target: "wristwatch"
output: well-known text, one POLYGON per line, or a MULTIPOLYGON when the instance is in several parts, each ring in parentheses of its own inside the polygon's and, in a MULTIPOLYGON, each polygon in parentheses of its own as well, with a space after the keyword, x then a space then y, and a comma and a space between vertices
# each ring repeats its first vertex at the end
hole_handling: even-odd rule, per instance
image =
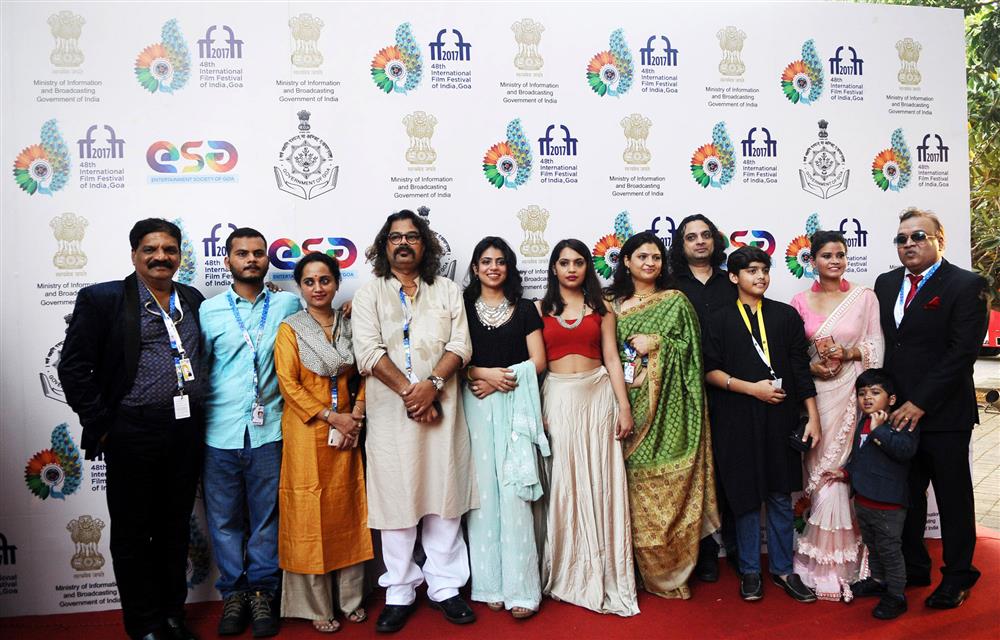
POLYGON ((432 383, 436 390, 436 391, 440 392, 443 388, 445 381, 442 377, 431 375, 426 379, 432 383))

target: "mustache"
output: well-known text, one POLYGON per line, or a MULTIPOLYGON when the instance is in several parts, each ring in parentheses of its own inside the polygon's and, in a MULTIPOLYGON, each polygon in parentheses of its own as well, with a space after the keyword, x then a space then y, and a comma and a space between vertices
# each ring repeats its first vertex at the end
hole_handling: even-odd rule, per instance
POLYGON ((402 246, 394 250, 393 255, 398 256, 407 253, 411 255, 415 255, 414 254, 413 250, 407 246, 402 246))
POLYGON ((173 266, 171 262, 167 261, 154 260, 147 263, 147 267, 151 269, 159 267, 171 268, 173 266))

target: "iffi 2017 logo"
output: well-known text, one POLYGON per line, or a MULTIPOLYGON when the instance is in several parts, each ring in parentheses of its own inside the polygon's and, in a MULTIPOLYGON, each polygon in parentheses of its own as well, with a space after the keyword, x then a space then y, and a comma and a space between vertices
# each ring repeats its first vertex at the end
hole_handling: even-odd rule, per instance
POLYGON ((41 130, 41 143, 25 147, 15 159, 13 171, 16 182, 21 189, 30 195, 37 193, 51 195, 65 186, 69 178, 70 160, 67 146, 59 130, 55 119, 50 119, 43 124, 41 130))
POLYGON ((807 219, 805 227, 805 234, 798 236, 791 241, 786 249, 785 258, 786 265, 790 272, 797 278, 813 278, 815 274, 811 253, 811 236, 820 229, 818 214, 814 212, 807 219))
POLYGON ((29 459, 24 472, 25 482, 31 492, 43 501, 49 498, 62 499, 76 492, 81 487, 82 469, 80 451, 70 435, 68 424, 62 423, 54 428, 51 434, 51 447, 37 452, 29 459))
POLYGON ((938 134, 932 134, 928 133, 923 137, 922 142, 917 148, 917 161, 923 163, 948 163, 948 157, 949 147, 944 144, 942 137, 938 134), (929 143, 932 137, 936 140, 936 147, 931 147, 929 143))
POLYGON ((809 39, 803 44, 801 52, 802 58, 787 65, 781 76, 781 85, 784 95, 794 104, 810 104, 819 98, 822 93, 824 81, 824 73, 813 40, 809 39))
POLYGON ((421 80, 422 68, 422 62, 419 47, 412 33, 410 23, 403 23, 396 29, 395 36, 396 45, 383 48, 374 57, 371 64, 371 75, 377 87, 385 93, 406 93, 416 88, 421 80))
POLYGON ((667 36, 663 36, 651 35, 647 40, 646 46, 640 49, 640 64, 644 66, 655 66, 664 67, 677 65, 678 50, 672 47, 670 40, 667 36), (658 40, 662 40, 664 46, 660 47, 654 46, 654 42, 659 45, 658 40))
POLYGON ((87 129, 86 136, 78 140, 79 156, 81 160, 98 159, 122 159, 124 155, 124 148, 125 140, 118 138, 114 129, 108 124, 103 125, 103 129, 107 136, 104 140, 107 145, 98 145, 94 135, 100 125, 94 124, 87 129))
POLYGON ((530 146, 523 130, 519 119, 514 119, 508 125, 506 131, 506 140, 497 143, 490 147, 483 158, 483 169, 486 179, 494 186, 499 189, 505 187, 514 189, 526 183, 530 176, 532 159, 530 146))
POLYGON ((445 28, 439 31, 435 40, 429 43, 430 55, 432 61, 471 61, 471 44, 464 41, 464 37, 459 30, 452 28, 450 31, 455 37, 456 41, 453 49, 447 48, 444 39, 445 35, 449 30, 445 28))
POLYGON ((558 125, 562 133, 562 138, 553 138, 552 134, 557 125, 551 123, 546 129, 545 136, 538 139, 539 147, 539 156, 576 156, 578 139, 572 136, 567 126, 562 124, 558 125))
POLYGON ((161 31, 161 42, 146 47, 137 57, 134 70, 139 84, 151 93, 171 93, 182 88, 188 81, 190 74, 191 59, 189 51, 176 19, 171 19, 165 23, 161 31))
POLYGON ((233 29, 227 25, 221 25, 221 30, 225 32, 227 36, 224 40, 218 40, 212 35, 220 27, 213 25, 206 30, 205 37, 197 41, 200 59, 242 59, 243 55, 242 49, 244 41, 236 38, 233 29), (224 43, 226 46, 216 47, 215 45, 217 41, 224 43))
POLYGON ((720 188, 728 184, 732 179, 735 173, 735 158, 734 147, 725 127, 725 123, 720 121, 713 127, 712 142, 701 146, 693 154, 690 165, 692 175, 696 182, 704 188, 711 187, 720 188))
POLYGON ((846 76, 863 76, 863 59, 859 58, 854 46, 838 46, 833 57, 829 58, 829 72, 831 75, 846 76), (850 53, 849 64, 844 60, 845 50, 850 53))
POLYGON ((754 127, 749 130, 746 138, 741 141, 741 150, 744 157, 777 157, 777 140, 773 138, 768 128, 764 127, 759 128, 760 134, 757 134, 758 128, 754 127))
POLYGON ((623 30, 619 28, 612 32, 609 43, 610 49, 594 55, 588 65, 586 76, 591 89, 600 96, 619 96, 627 93, 632 83, 634 70, 632 57, 624 37, 623 30))
POLYGON ((906 187, 910 180, 911 174, 911 155, 904 138, 902 129, 898 128, 893 131, 891 138, 891 147, 883 150, 877 154, 872 163, 872 176, 877 187, 883 191, 891 190, 897 192, 906 187))

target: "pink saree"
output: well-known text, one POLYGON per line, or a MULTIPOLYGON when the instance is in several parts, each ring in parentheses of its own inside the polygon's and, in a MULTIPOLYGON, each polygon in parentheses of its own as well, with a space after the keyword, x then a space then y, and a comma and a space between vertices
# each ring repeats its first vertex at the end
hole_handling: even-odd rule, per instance
POLYGON ((833 379, 814 379, 822 431, 820 443, 805 456, 805 495, 811 502, 804 532, 797 537, 794 568, 805 584, 813 588, 820 599, 850 601, 853 597, 849 585, 858 579, 862 545, 854 516, 849 483, 821 481, 824 471, 838 469, 845 464, 850 453, 858 417, 854 383, 859 374, 869 368, 880 367, 883 359, 884 344, 879 322, 878 300, 871 289, 855 285, 838 307, 826 318, 808 309, 806 292, 800 292, 790 302, 803 318, 807 336, 813 343, 809 350, 813 361, 818 360, 814 341, 830 335, 838 345, 860 348, 862 361, 847 361, 833 379))

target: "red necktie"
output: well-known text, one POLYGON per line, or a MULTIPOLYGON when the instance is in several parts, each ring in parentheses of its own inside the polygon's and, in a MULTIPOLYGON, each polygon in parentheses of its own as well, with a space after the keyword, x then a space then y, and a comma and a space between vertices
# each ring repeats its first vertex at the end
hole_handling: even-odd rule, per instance
POLYGON ((904 310, 908 307, 918 290, 918 285, 924 276, 922 275, 907 274, 907 278, 909 278, 911 286, 904 302, 904 310))

